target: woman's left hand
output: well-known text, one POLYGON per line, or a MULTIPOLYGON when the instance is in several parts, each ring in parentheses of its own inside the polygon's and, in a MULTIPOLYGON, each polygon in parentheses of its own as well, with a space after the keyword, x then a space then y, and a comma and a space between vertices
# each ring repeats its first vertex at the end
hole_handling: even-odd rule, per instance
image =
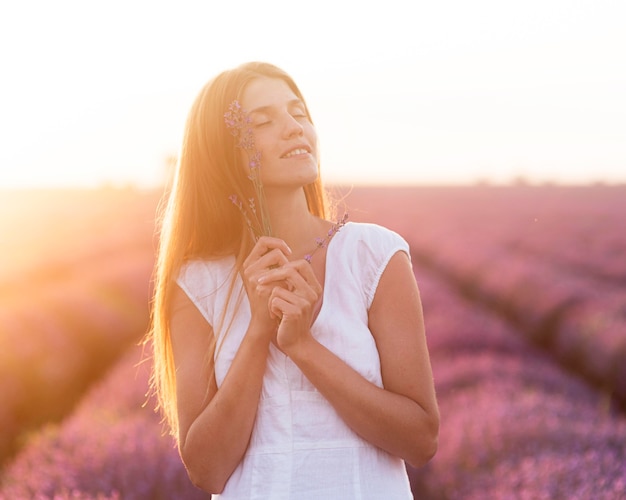
POLYGON ((259 280, 265 285, 270 285, 274 282, 283 284, 273 288, 268 301, 269 313, 281 321, 276 336, 276 345, 286 354, 309 336, 314 310, 323 290, 310 265, 306 260, 297 260, 267 272, 259 280))

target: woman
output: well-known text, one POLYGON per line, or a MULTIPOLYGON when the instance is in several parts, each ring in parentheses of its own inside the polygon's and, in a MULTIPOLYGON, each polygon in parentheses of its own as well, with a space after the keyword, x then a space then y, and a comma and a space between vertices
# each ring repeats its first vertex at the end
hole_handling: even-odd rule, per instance
POLYGON ((304 100, 293 80, 279 68, 265 63, 249 63, 221 74, 204 86, 189 114, 175 179, 162 220, 153 313, 154 385, 190 478, 197 486, 222 498, 297 499, 379 499, 412 498, 404 464, 424 465, 436 452, 439 418, 424 331, 421 304, 405 241, 398 235, 377 225, 330 220, 318 169, 317 136, 304 100))

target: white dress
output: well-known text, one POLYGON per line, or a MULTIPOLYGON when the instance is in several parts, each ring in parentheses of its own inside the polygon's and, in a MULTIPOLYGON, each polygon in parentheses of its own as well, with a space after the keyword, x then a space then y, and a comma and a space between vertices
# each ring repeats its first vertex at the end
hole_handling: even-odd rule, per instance
MULTIPOLYGON (((348 427, 325 398, 321 395, 289 358, 271 345, 256 418, 250 442, 244 458, 229 479, 223 493, 213 497, 222 499, 365 500, 413 499, 404 462, 362 439, 348 427)), ((368 310, 373 300, 380 277, 391 257, 398 251, 409 253, 408 244, 396 233, 377 225, 349 222, 331 240, 328 246, 322 307, 310 330, 316 339, 371 382, 382 388, 380 362, 374 339, 368 327, 368 310)), ((213 327, 218 339, 215 368, 217 386, 221 385, 245 333, 250 319, 249 305, 241 279, 237 277, 232 297, 241 299, 231 301, 226 317, 220 321, 230 286, 234 263, 233 256, 217 260, 188 262, 181 271, 178 283, 213 327)), ((211 445, 207 442, 207 453, 211 453, 211 445)))

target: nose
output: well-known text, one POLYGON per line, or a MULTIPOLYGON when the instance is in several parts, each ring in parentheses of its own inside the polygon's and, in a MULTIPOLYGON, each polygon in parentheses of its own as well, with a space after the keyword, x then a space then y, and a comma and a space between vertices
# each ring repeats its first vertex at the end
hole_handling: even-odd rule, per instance
POLYGON ((291 114, 287 114, 283 130, 283 134, 286 139, 303 135, 303 128, 299 121, 294 118, 291 114))

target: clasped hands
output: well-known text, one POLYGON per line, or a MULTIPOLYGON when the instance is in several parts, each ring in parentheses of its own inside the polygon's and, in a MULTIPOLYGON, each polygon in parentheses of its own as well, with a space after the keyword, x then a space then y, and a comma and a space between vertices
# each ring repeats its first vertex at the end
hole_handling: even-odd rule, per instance
POLYGON ((310 336, 310 329, 315 307, 322 294, 322 287, 315 275, 311 264, 303 259, 289 261, 292 251, 284 241, 277 238, 261 236, 243 264, 243 272, 244 284, 251 308, 251 322, 282 351, 287 354, 310 336))

